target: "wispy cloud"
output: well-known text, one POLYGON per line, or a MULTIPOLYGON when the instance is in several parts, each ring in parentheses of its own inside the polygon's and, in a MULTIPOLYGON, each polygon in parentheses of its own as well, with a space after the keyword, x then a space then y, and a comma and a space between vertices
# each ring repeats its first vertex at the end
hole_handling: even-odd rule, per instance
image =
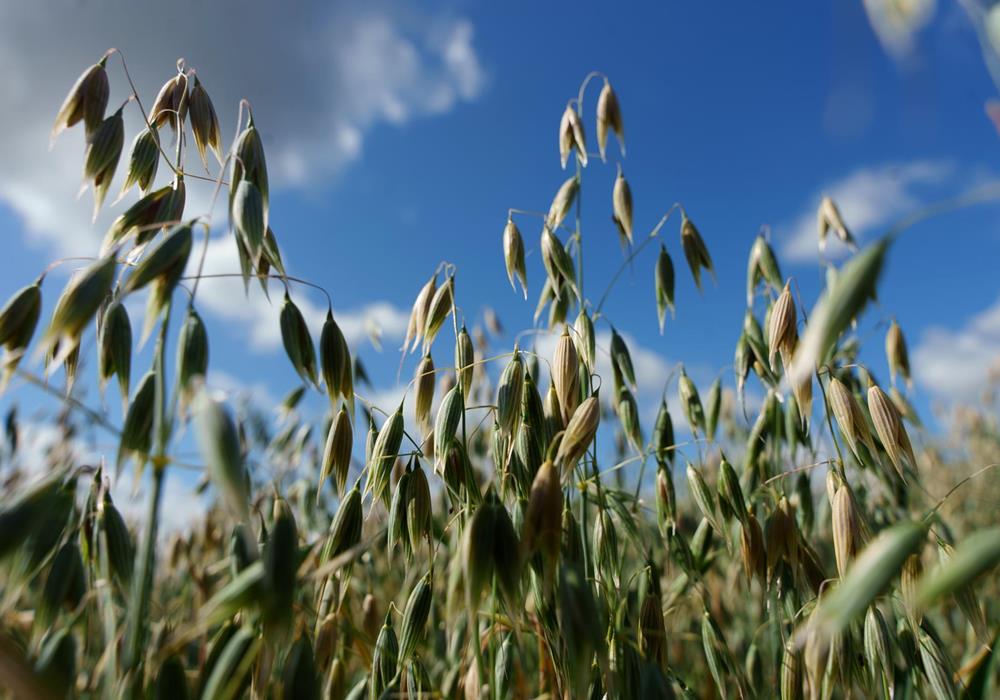
POLYGON ((938 326, 925 331, 912 354, 915 379, 919 385, 928 388, 936 397, 949 401, 974 401, 978 399, 991 372, 1000 370, 1000 296, 991 306, 967 319, 960 329, 950 329, 938 326))
MULTIPOLYGON (((955 168, 950 162, 939 160, 918 160, 902 163, 893 163, 860 168, 841 178, 831 181, 810 197, 796 217, 784 224, 776 227, 776 235, 782 243, 781 252, 790 263, 816 262, 818 254, 818 242, 816 212, 823 196, 828 195, 834 200, 853 235, 860 240, 877 229, 912 211, 928 200, 928 190, 942 185, 954 174, 955 168)), ((826 256, 832 258, 844 255, 848 249, 832 236, 828 240, 826 256)))

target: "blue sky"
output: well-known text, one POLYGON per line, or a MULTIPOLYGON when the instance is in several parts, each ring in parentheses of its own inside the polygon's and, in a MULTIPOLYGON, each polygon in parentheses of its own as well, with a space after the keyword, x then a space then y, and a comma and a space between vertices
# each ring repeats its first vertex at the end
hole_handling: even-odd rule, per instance
MULTIPOLYGON (((715 261, 718 280, 699 296, 683 263, 676 222, 668 223, 664 239, 678 269, 677 317, 658 335, 652 282, 655 246, 622 278, 605 312, 630 337, 645 371, 640 405, 655 401, 672 366, 683 360, 704 388, 719 371, 731 385, 730 363, 744 308, 746 258, 756 233, 767 224, 785 276, 794 276, 810 305, 820 286, 813 214, 822 193, 831 193, 860 239, 870 239, 903 214, 995 179, 1000 142, 983 104, 997 95, 969 17, 956 2, 939 2, 907 48, 879 42, 862 3, 781 2, 719 6, 703 3, 457 2, 298 3, 288 12, 253 3, 188 4, 184 12, 112 2, 14 4, 0 10, 0 56, 5 64, 0 129, 5 171, 0 177, 0 228, 7 243, 0 265, 0 299, 29 281, 54 257, 93 250, 118 205, 91 227, 88 194, 76 202, 83 137, 72 132, 47 151, 48 130, 64 94, 80 71, 112 45, 123 49, 147 107, 180 55, 197 69, 220 114, 224 139, 231 138, 238 98, 249 97, 268 152, 272 186, 271 219, 290 272, 326 286, 349 337, 370 369, 380 396, 393 396, 398 347, 413 296, 442 259, 458 266, 458 301, 471 327, 491 305, 508 330, 497 346, 508 347, 515 331, 528 327, 543 278, 535 220, 521 219, 528 250, 529 302, 509 290, 499 242, 508 207, 545 210, 562 180, 556 135, 560 114, 590 69, 608 74, 623 106, 628 156, 621 161, 634 193, 637 236, 643 236, 674 201, 681 201, 700 229, 715 261), (381 328, 385 350, 379 354, 367 339, 368 317, 381 328)), ((908 337, 916 374, 915 401, 923 411, 975 397, 1000 347, 1000 298, 995 267, 1000 255, 1000 206, 992 203, 934 219, 909 231, 890 254, 864 360, 888 381, 878 320, 896 316, 908 337)), ((215 383, 275 398, 297 384, 281 352, 276 314, 260 298, 244 301, 238 280, 205 286, 215 383)), ((584 175, 584 232, 588 293, 596 296, 623 261, 610 215, 617 146, 611 145, 608 165, 593 162, 584 175)), ((210 270, 237 271, 222 237, 210 257, 210 270)), ((295 297, 312 316, 326 311, 320 294, 300 288, 295 297)), ((113 103, 128 95, 120 64, 109 63, 113 103)), ((22 389, 0 398, 0 404, 46 405, 22 389)), ((586 124, 592 141, 597 82, 585 96, 586 124)), ((44 288, 50 304, 67 279, 55 272, 44 288)), ((453 351, 445 333, 434 355, 444 365, 453 351)), ((204 212, 209 193, 192 196, 188 214, 204 212)))

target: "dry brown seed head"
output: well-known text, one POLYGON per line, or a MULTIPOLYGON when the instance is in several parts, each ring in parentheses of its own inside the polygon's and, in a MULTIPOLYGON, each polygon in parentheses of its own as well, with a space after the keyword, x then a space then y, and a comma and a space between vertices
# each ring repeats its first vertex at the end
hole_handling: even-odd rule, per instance
POLYGON ((909 386, 911 382, 910 367, 906 342, 899 324, 894 319, 887 332, 885 340, 885 349, 893 383, 895 382, 897 374, 901 375, 909 386))
POLYGON ((575 346, 568 330, 564 330, 557 342, 552 365, 552 383, 559 401, 563 425, 567 424, 580 401, 579 378, 579 360, 575 346))
POLYGON ((709 271, 714 281, 715 277, 714 267, 708 250, 698 230, 686 214, 682 214, 681 233, 681 242, 683 250, 697 287, 701 292, 701 269, 703 268, 709 271))
POLYGON ((149 121, 158 128, 168 125, 176 131, 179 123, 183 123, 187 113, 187 77, 184 73, 180 72, 165 83, 159 92, 149 113, 149 121))
POLYGON ((844 576, 850 563, 854 558, 861 546, 861 536, 857 513, 852 495, 847 485, 842 485, 837 489, 832 506, 832 534, 838 572, 840 576, 844 576))
POLYGON ((565 169, 570 154, 575 142, 571 121, 575 113, 570 105, 567 105, 561 117, 559 127, 559 147, 561 168, 565 169))
POLYGON ((503 243, 504 257, 506 269, 511 286, 516 292, 515 275, 520 282, 525 299, 527 298, 527 289, 524 245, 522 236, 519 229, 509 215, 503 234, 503 243))
POLYGON ((828 387, 828 395, 833 414, 842 435, 852 453, 857 457, 858 426, 855 416, 861 411, 852 393, 837 377, 831 375, 828 387))
POLYGON ((856 244, 842 217, 840 212, 833 200, 828 196, 824 196, 821 201, 817 215, 819 244, 821 252, 825 249, 827 233, 832 229, 837 237, 852 250, 856 250, 856 244))
POLYGON ((590 369, 595 368, 596 356, 596 348, 595 333, 593 323, 589 315, 585 310, 581 310, 574 324, 573 340, 577 346, 577 351, 579 359, 590 369))
POLYGON ((897 409, 885 393, 876 385, 872 385, 868 391, 868 406, 875 429, 881 443, 901 478, 905 480, 903 458, 907 460, 912 468, 916 468, 916 463, 909 440, 897 409))
POLYGON ((596 434, 600 419, 600 405, 596 394, 589 397, 579 405, 569 421, 559 446, 556 461, 560 466, 563 474, 570 472, 586 451, 596 434))
POLYGON ((207 167, 206 150, 211 149, 218 161, 222 162, 220 129, 218 119, 212 101, 197 76, 195 74, 194 81, 188 100, 189 114, 193 135, 203 164, 207 167))
POLYGON ((794 519, 790 514, 790 504, 783 496, 767 520, 765 536, 767 559, 767 574, 768 584, 772 581, 778 564, 782 562, 788 563, 794 571, 797 567, 797 530, 794 519))
POLYGON ((797 339, 797 321, 796 312, 790 289, 790 279, 778 297, 771 312, 768 327, 769 364, 772 370, 776 371, 775 359, 779 351, 784 355, 790 356, 795 346, 797 339))
POLYGON ((377 601, 373 594, 369 593, 364 596, 362 607, 362 628, 371 640, 375 640, 381 627, 381 618, 377 601))
POLYGON ((559 140, 561 167, 565 169, 570 153, 575 147, 579 159, 582 165, 586 166, 588 162, 583 123, 570 102, 566 107, 560 121, 559 140))
POLYGON ((610 128, 615 132, 623 157, 625 153, 623 122, 620 107, 617 97, 609 81, 605 80, 604 85, 599 96, 597 104, 597 134, 599 149, 602 161, 605 160, 608 128, 610 128))
POLYGON ((409 345, 410 352, 414 351, 421 340, 431 300, 436 292, 437 278, 436 273, 425 283, 419 292, 411 309, 407 330, 402 349, 406 350, 409 345))
POLYGON ((433 400, 435 383, 434 364, 430 354, 428 352, 417 366, 414 377, 415 393, 415 417, 426 432, 430 426, 430 412, 433 400))
POLYGON ((666 636, 661 598, 654 588, 650 587, 643 599, 639 614, 639 643, 640 651, 646 659, 654 663, 662 664, 666 654, 666 636))
POLYGON ((317 626, 318 630, 315 643, 315 661, 317 666, 321 668, 328 667, 333 660, 333 655, 339 640, 339 621, 337 613, 330 613, 320 620, 317 626))
POLYGON ((674 528, 677 519, 676 496, 672 477, 669 466, 665 465, 657 469, 657 511, 662 531, 674 528))
POLYGON ((320 487, 330 475, 334 475, 338 495, 342 496, 345 490, 353 446, 353 431, 349 415, 345 406, 341 406, 336 417, 332 421, 324 449, 320 487))
POLYGON ((563 182, 556 194, 550 206, 545 223, 547 228, 551 231, 558 229, 568 213, 577 195, 579 188, 579 182, 576 176, 574 175, 563 182))
POLYGON ((613 189, 613 218, 619 229, 623 247, 627 244, 631 245, 633 241, 633 201, 630 187, 623 175, 620 165, 613 189))
POLYGON ((80 121, 84 122, 86 137, 89 138, 103 120, 109 94, 109 85, 106 70, 107 55, 84 71, 70 90, 59 111, 50 135, 50 143, 64 129, 73 126, 80 121))
POLYGON ((443 324, 454 308, 454 298, 455 279, 454 275, 449 275, 443 285, 437 289, 430 301, 427 311, 423 331, 423 339, 425 351, 430 347, 443 324))
POLYGON ((542 463, 534 477, 529 494, 528 503, 525 510, 521 539, 523 558, 526 562, 536 550, 540 550, 544 556, 550 573, 558 557, 562 531, 563 496, 558 471, 549 459, 542 463))

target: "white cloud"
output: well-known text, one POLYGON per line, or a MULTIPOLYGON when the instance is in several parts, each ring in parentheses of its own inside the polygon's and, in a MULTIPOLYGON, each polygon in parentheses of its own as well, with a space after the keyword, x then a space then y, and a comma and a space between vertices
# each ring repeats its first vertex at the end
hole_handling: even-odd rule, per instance
MULTIPOLYGON (((863 167, 837 180, 830 182, 812 196, 795 219, 776 228, 777 237, 782 243, 782 253, 789 262, 815 262, 818 255, 818 242, 816 214, 820 201, 824 195, 830 196, 837 205, 848 227, 859 241, 872 231, 889 224, 901 216, 911 212, 927 201, 924 195, 926 189, 943 184, 954 172, 954 166, 946 161, 918 160, 909 162, 863 167)), ((832 234, 828 239, 826 256, 831 259, 842 255, 848 251, 832 234)))
MULTIPOLYGON (((389 0, 358 5, 298 2, 292 10, 280 3, 243 4, 186 0, 179 3, 142 6, 131 3, 98 0, 88 3, 29 2, 0 5, 0 59, 5 67, 0 82, 6 104, 0 114, 0 148, 7 166, 0 173, 0 199, 23 219, 29 242, 64 255, 92 254, 110 220, 130 201, 104 213, 95 226, 89 224, 91 206, 88 195, 75 202, 82 165, 83 139, 79 128, 61 135, 52 152, 46 152, 49 130, 62 100, 76 76, 111 46, 123 48, 134 80, 147 109, 161 84, 173 74, 175 60, 182 55, 197 70, 218 109, 224 140, 232 138, 239 99, 249 97, 264 140, 274 188, 322 185, 361 153, 366 131, 382 121, 398 125, 420 116, 442 113, 479 94, 486 79, 472 44, 473 28, 468 22, 389 0)), ((114 110, 129 93, 118 56, 108 60, 112 89, 109 109, 114 110)), ((188 213, 200 214, 207 210, 211 187, 188 181, 188 213)), ((127 134, 134 135, 141 120, 133 106, 126 108, 127 134)), ((109 198, 113 198, 124 172, 123 161, 109 198)), ((201 169, 196 156, 187 160, 194 173, 201 169)), ((160 180, 167 178, 161 163, 160 180)))
POLYGON ((934 327, 926 331, 912 354, 915 380, 940 398, 951 401, 974 401, 978 400, 991 373, 1000 371, 1000 297, 993 305, 968 319, 962 327, 956 330, 939 327, 934 327))

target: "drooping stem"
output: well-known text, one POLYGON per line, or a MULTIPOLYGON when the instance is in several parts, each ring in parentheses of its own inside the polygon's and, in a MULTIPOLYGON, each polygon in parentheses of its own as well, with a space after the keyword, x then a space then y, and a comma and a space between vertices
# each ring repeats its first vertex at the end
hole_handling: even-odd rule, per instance
MULTIPOLYGON (((332 306, 332 299, 328 291, 321 285, 299 278, 291 276, 275 274, 254 274, 249 276, 256 279, 277 279, 286 282, 292 282, 315 289, 322 292, 325 296, 329 305, 332 306)), ((180 278, 181 281, 187 281, 200 279, 243 278, 243 273, 213 273, 194 276, 185 276, 180 278)))
POLYGON ((674 203, 663 216, 644 241, 632 251, 622 263, 611 280, 600 298, 594 314, 595 319, 599 316, 604 304, 616 282, 630 264, 654 238, 658 237, 660 231, 675 210, 682 209, 680 203, 674 203))

